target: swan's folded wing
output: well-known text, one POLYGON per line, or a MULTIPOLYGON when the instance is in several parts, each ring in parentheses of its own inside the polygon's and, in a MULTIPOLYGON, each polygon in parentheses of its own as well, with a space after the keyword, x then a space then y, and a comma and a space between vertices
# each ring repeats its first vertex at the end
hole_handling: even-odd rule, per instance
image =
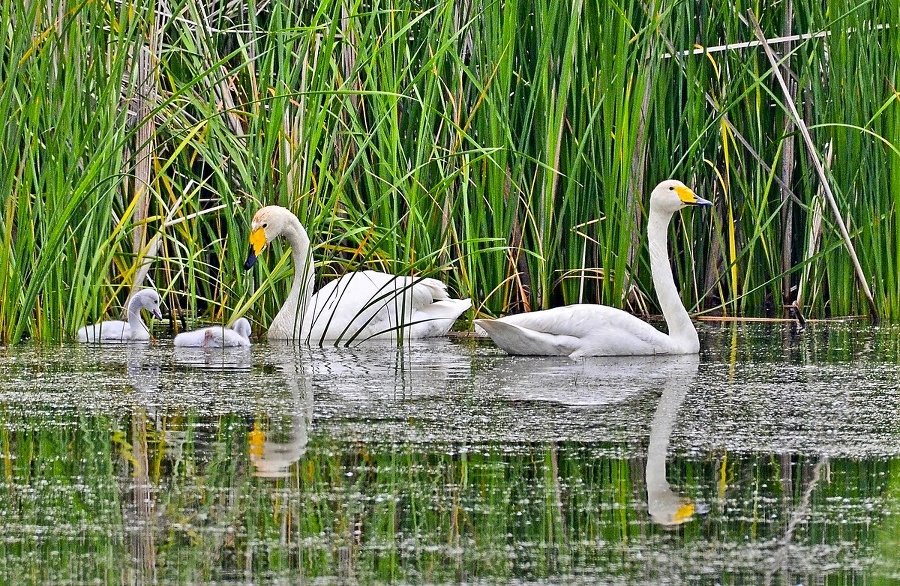
POLYGON ((348 342, 358 342, 374 338, 395 338, 399 328, 412 324, 409 334, 413 337, 434 336, 439 329, 445 334, 453 321, 470 306, 470 300, 451 300, 443 283, 434 279, 400 276, 374 271, 361 271, 348 274, 323 286, 310 300, 308 311, 310 342, 317 343, 326 340, 338 340, 348 342), (422 324, 429 321, 435 321, 430 327, 422 324))
POLYGON ((85 326, 79 329, 76 334, 79 342, 102 343, 124 343, 132 340, 132 335, 130 327, 128 323, 120 320, 111 320, 85 326))
POLYGON ((511 315, 495 320, 515 325, 525 329, 549 334, 571 336, 579 339, 588 337, 602 330, 608 334, 616 330, 626 330, 636 327, 641 329, 645 327, 654 329, 648 324, 621 310, 607 306, 587 304, 576 304, 544 310, 511 315))
POLYGON ((571 336, 551 333, 530 329, 502 320, 476 320, 476 324, 486 331, 496 345, 508 353, 514 355, 547 356, 569 356, 578 349, 579 339, 571 336))
POLYGON ((439 300, 421 308, 413 314, 410 329, 410 336, 414 338, 437 337, 446 335, 460 315, 471 307, 471 299, 449 299, 439 300))
POLYGON ((670 351, 671 342, 667 335, 657 330, 649 324, 621 310, 607 306, 584 304, 566 306, 540 311, 513 315, 495 320, 477 320, 477 325, 484 329, 498 345, 510 353, 540 355, 598 356, 607 355, 648 355, 666 353, 670 351), (497 322, 516 327, 517 330, 505 329, 500 332, 498 326, 491 326, 497 322), (494 336, 503 336, 500 341, 494 336))
POLYGON ((403 278, 375 271, 361 271, 347 274, 323 286, 310 300, 305 318, 310 327, 303 330, 310 332, 309 340, 312 344, 328 340, 336 340, 346 342, 358 342, 382 334, 392 335, 397 328, 402 313, 411 314, 415 305, 428 302, 431 298, 430 291, 411 288, 403 278))

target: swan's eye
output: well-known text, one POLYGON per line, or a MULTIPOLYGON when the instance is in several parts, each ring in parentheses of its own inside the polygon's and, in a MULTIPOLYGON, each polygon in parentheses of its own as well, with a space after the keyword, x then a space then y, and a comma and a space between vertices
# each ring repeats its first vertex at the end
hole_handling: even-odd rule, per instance
POLYGON ((670 186, 669 189, 670 191, 674 191, 674 187, 670 186))
POLYGON ((268 227, 267 226, 267 223, 263 223, 261 226, 264 228, 268 227))

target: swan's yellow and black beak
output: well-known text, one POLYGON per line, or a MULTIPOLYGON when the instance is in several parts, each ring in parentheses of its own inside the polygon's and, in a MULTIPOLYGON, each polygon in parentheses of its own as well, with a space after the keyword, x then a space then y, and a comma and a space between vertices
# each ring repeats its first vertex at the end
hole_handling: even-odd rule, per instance
POLYGON ((244 269, 247 270, 251 269, 256 263, 258 256, 267 243, 264 227, 259 227, 251 233, 249 240, 249 249, 248 256, 244 264, 244 269))
POLYGON ((673 524, 680 524, 691 519, 693 516, 695 511, 695 507, 693 503, 688 502, 679 507, 673 516, 673 524))
POLYGON ((711 206, 712 202, 698 196, 689 188, 685 186, 676 186, 674 189, 683 203, 687 206, 711 206))

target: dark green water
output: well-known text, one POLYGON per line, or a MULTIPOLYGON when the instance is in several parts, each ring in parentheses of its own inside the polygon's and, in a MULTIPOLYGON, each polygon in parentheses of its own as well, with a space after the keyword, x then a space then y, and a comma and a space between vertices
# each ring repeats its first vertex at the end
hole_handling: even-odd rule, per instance
POLYGON ((701 325, 702 353, 699 359, 563 359, 507 357, 485 341, 458 339, 350 350, 296 348, 259 343, 249 351, 176 351, 167 339, 145 348, 68 346, 0 348, 0 584, 328 583, 889 584, 900 582, 900 328, 819 323, 796 335, 787 325, 701 325))

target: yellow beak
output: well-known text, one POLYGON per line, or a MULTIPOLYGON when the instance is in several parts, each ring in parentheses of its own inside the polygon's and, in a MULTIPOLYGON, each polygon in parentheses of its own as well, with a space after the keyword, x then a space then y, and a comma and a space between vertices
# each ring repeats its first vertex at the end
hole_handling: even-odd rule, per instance
POLYGON ((252 268, 255 264, 259 254, 266 245, 267 241, 264 228, 260 227, 252 232, 249 238, 250 247, 247 258, 244 265, 245 270, 252 268))
POLYGON ((712 202, 699 197, 688 187, 676 186, 675 190, 684 204, 696 206, 707 206, 712 205, 712 202))

